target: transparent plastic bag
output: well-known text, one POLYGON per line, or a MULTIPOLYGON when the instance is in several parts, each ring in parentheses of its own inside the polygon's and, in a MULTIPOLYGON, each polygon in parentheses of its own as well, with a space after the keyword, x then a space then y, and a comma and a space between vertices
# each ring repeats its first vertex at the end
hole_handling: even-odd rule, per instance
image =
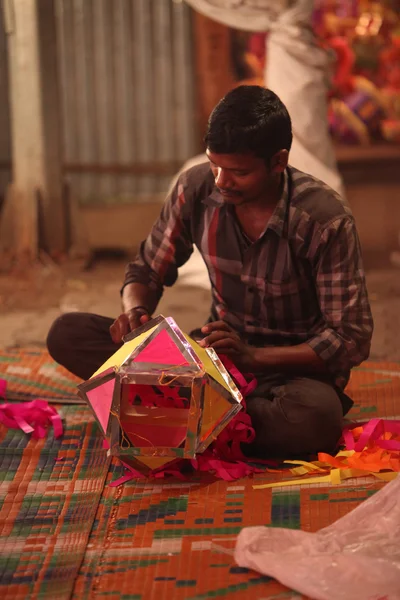
POLYGON ((244 528, 239 535, 235 551, 235 560, 239 566, 249 568, 275 578, 283 584, 316 600, 400 600, 400 475, 398 477, 351 512, 331 525, 315 533, 278 528, 256 527, 244 528))

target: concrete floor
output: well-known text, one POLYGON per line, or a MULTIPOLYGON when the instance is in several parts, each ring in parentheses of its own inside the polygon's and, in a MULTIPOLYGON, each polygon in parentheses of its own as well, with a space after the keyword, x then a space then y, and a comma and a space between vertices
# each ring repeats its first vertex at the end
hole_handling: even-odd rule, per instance
MULTIPOLYGON (((119 291, 126 259, 98 259, 90 270, 83 270, 83 265, 76 262, 58 266, 50 262, 40 265, 28 275, 0 275, 0 343, 2 347, 34 345, 44 345, 47 332, 53 320, 64 312, 79 310, 112 316, 117 315, 120 310, 119 291)), ((378 360, 400 361, 400 267, 389 267, 378 270, 367 270, 367 280, 375 326, 371 358, 378 360)), ((172 288, 166 290, 159 306, 159 313, 174 317, 183 330, 187 331, 202 324, 207 319, 210 304, 209 293, 205 286, 205 271, 194 257, 184 268, 177 284, 172 288)))

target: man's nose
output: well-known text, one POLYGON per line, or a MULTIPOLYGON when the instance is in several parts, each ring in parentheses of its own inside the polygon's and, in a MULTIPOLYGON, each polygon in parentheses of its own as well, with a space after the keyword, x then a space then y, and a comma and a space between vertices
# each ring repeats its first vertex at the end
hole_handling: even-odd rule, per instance
POLYGON ((223 168, 218 168, 215 177, 215 182, 217 186, 218 187, 223 189, 229 187, 229 175, 226 170, 222 169, 223 168))

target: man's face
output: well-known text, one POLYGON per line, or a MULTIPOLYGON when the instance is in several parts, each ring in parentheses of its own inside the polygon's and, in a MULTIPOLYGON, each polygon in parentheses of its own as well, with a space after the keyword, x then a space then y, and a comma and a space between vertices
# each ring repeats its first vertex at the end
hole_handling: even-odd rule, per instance
POLYGON ((273 179, 273 173, 267 167, 264 160, 252 154, 221 154, 213 153, 208 148, 206 153, 210 162, 211 169, 215 179, 215 183, 225 202, 237 206, 258 200, 267 194, 273 179))

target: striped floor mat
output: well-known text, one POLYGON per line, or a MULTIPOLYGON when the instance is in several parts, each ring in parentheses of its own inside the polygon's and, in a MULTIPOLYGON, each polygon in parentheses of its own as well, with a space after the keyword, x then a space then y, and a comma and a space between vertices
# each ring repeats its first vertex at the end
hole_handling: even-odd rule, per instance
POLYGON ((12 400, 30 400, 34 398, 43 398, 49 401, 61 401, 65 403, 80 403, 80 399, 76 395, 76 386, 81 380, 71 374, 62 367, 56 364, 44 350, 32 347, 23 349, 19 348, 0 352, 0 378, 7 380, 7 399, 12 400))
POLYGON ((107 474, 109 462, 102 447, 102 439, 88 409, 82 406, 56 406, 63 418, 65 430, 63 438, 56 440, 50 432, 47 438, 40 440, 29 439, 22 431, 0 428, 0 597, 4 600, 24 600, 30 598, 46 598, 54 600, 70 598, 78 572, 84 556, 107 474))
MULTIPOLYGON (((282 475, 264 474, 234 482, 217 481, 208 476, 193 478, 186 481, 156 480, 133 481, 117 488, 108 487, 108 483, 123 474, 117 462, 109 465, 101 446, 101 438, 89 412, 83 406, 64 406, 61 410, 68 428, 62 442, 55 441, 51 435, 44 441, 34 442, 18 432, 1 432, 1 471, 0 522, 3 552, 0 564, 1 598, 51 598, 145 600, 202 600, 208 598, 276 600, 302 597, 273 580, 235 565, 232 554, 238 532, 244 526, 261 525, 316 531, 340 518, 382 487, 383 483, 366 478, 345 481, 341 486, 330 487, 325 484, 254 491, 253 484, 275 480, 282 475)), ((355 401, 351 418, 365 420, 377 416, 400 418, 400 365, 396 363, 371 363, 354 371, 348 391, 355 401)), ((28 364, 34 373, 50 360, 47 356, 30 356, 25 364, 21 351, 19 366, 28 364)), ((42 372, 40 382, 49 385, 47 375, 42 372)), ((15 385, 24 386, 9 379, 9 390, 15 385)), ((30 384, 30 393, 36 388, 30 384)))

